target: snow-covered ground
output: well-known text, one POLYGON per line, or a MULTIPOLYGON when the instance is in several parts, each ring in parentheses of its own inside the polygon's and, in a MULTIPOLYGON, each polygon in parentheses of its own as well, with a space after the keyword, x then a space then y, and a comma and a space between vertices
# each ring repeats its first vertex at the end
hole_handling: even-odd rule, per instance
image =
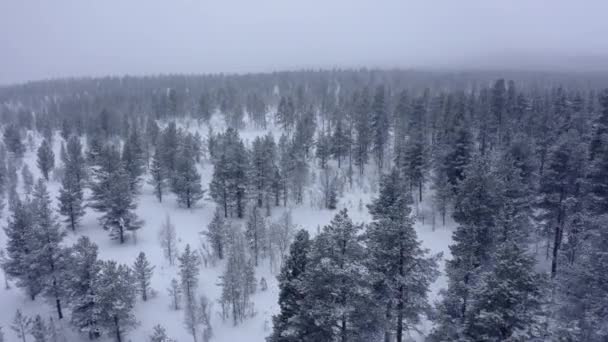
MULTIPOLYGON (((214 211, 215 205, 208 196, 193 209, 179 208, 173 195, 166 196, 160 204, 153 194, 151 187, 144 182, 138 201, 137 213, 146 223, 138 232, 136 237, 121 245, 109 238, 108 233, 101 228, 97 221, 98 214, 89 208, 77 232, 68 234, 66 244, 72 244, 82 235, 89 236, 99 247, 99 259, 111 259, 131 265, 140 251, 145 252, 149 260, 155 267, 152 283, 156 296, 146 302, 138 300, 134 311, 140 326, 126 334, 126 341, 147 341, 154 325, 161 324, 166 328, 168 335, 180 342, 192 340, 183 323, 183 311, 175 311, 170 306, 171 301, 166 291, 172 278, 178 278, 176 266, 171 266, 164 257, 157 236, 161 225, 169 215, 176 228, 180 251, 188 244, 197 248, 200 244, 201 232, 205 231, 214 211)), ((230 320, 223 322, 219 313, 220 307, 217 301, 220 297, 219 277, 223 272, 224 264, 220 262, 213 267, 201 267, 198 293, 206 296, 214 303, 212 322, 214 336, 212 341, 223 342, 235 342, 239 341, 262 342, 271 331, 271 318, 278 310, 277 300, 278 296, 276 273, 271 272, 268 261, 263 261, 256 269, 256 278, 265 277, 268 283, 268 291, 262 292, 258 291, 253 297, 256 315, 235 327, 230 320)), ((31 301, 24 291, 12 285, 10 289, 0 288, 0 323, 8 341, 18 341, 10 327, 16 309, 20 309, 28 316, 40 314, 44 317, 55 317, 54 307, 41 298, 31 301)), ((444 259, 449 256, 448 246, 451 240, 451 222, 443 228, 438 217, 434 231, 428 217, 424 224, 417 222, 416 228, 424 246, 434 253, 444 252, 444 259)), ((339 208, 348 208, 350 216, 357 222, 369 222, 369 217, 365 206, 375 194, 368 189, 374 187, 354 185, 353 190, 346 189, 339 202, 339 208)), ((311 200, 305 200, 303 205, 290 208, 294 223, 308 230, 313 236, 319 227, 329 223, 336 211, 322 210, 311 206, 311 200)), ((35 177, 40 177, 35 152, 28 150, 24 158, 35 177)), ((199 167, 202 176, 203 188, 207 188, 212 172, 212 164, 203 161, 199 167)), ((248 144, 257 136, 268 133, 263 130, 248 128, 239 133, 248 144)), ((206 125, 198 126, 194 121, 179 125, 191 131, 198 130, 204 138, 209 130, 206 125)), ((431 302, 435 300, 439 289, 446 286, 445 279, 442 275, 432 286, 431 302)), ((86 339, 72 331, 66 321, 63 328, 70 341, 78 341, 86 339)), ((59 187, 59 181, 51 180, 48 185, 55 203, 59 187)), ((215 116, 212 124, 216 132, 222 129, 222 122, 215 116)), ((59 143, 61 139, 58 135, 55 141, 56 164, 59 164, 59 143)), ((285 208, 274 208, 273 216, 279 216, 285 208)), ((5 234, 0 234, 0 246, 4 246, 6 239, 5 234)), ((6 226, 6 208, 1 220, 2 227, 6 226)), ((270 128, 277 140, 280 134, 276 129, 270 128)), ((111 341, 106 337, 100 341, 111 341)), ((428 331, 426 326, 422 329, 428 331)))

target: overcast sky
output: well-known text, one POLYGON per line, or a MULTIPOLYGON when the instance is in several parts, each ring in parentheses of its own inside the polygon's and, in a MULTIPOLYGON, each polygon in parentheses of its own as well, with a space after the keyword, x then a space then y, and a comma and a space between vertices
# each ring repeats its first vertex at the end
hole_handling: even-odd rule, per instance
POLYGON ((352 67, 455 68, 519 67, 546 68, 569 62, 569 68, 587 67, 608 55, 608 0, 602 0, 442 0, 409 1, 405 0, 137 0, 0 0, 0 83, 70 76, 174 73, 241 72, 310 68, 352 67))

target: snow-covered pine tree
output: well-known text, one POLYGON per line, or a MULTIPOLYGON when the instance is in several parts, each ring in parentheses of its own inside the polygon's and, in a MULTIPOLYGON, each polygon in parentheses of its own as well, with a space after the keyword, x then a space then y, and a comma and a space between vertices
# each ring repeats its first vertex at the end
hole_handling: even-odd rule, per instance
POLYGON ((133 275, 137 284, 137 290, 141 294, 143 302, 147 300, 150 289, 151 278, 155 267, 150 265, 150 263, 147 259, 144 252, 140 252, 137 258, 132 267, 133 271, 133 275))
POLYGON ((272 199, 273 189, 272 190, 274 172, 276 167, 276 146, 273 135, 269 134, 263 137, 258 137, 253 141, 251 153, 251 168, 249 172, 250 176, 249 183, 250 181, 249 192, 250 196, 256 201, 256 205, 261 208, 265 207, 268 214, 273 203, 272 199))
POLYGON ((207 231, 203 233, 206 237, 208 241, 211 246, 214 256, 221 260, 224 256, 225 247, 226 241, 226 224, 224 220, 224 216, 222 212, 222 209, 218 206, 214 212, 214 215, 212 219, 207 228, 207 231))
POLYGON ((24 192, 26 196, 31 196, 33 190, 34 184, 34 179, 33 175, 29 169, 28 165, 24 164, 21 170, 22 182, 23 180, 23 186, 24 192))
POLYGON ((311 243, 308 232, 304 230, 300 230, 296 235, 290 247, 289 253, 278 277, 279 285, 279 297, 278 301, 280 309, 279 314, 273 316, 273 330, 271 335, 267 339, 268 342, 290 342, 301 341, 306 334, 305 326, 300 325, 302 322, 293 318, 304 316, 303 309, 300 305, 306 294, 303 285, 304 277, 308 262, 308 255, 311 243))
POLYGON ((59 191, 59 213, 65 217, 64 221, 74 232, 80 220, 85 214, 84 197, 83 189, 86 176, 84 166, 84 158, 82 154, 82 147, 79 139, 75 136, 69 138, 64 161, 65 167, 61 187, 59 191))
POLYGON ((26 337, 30 332, 32 323, 32 319, 22 314, 22 312, 18 309, 17 309, 10 328, 14 331, 18 338, 20 338, 23 342, 27 342, 26 337))
POLYGON ((372 285, 375 301, 378 306, 377 310, 384 313, 383 325, 385 340, 403 341, 405 335, 421 321, 422 315, 430 309, 427 298, 430 286, 439 275, 437 262, 440 255, 430 256, 427 249, 422 248, 413 226, 414 220, 411 216, 411 206, 412 200, 406 181, 402 179, 397 169, 393 169, 391 173, 385 176, 381 182, 379 195, 369 206, 369 211, 373 218, 373 222, 367 226, 366 232, 369 255, 369 267, 372 273, 372 285))
POLYGON ((141 181, 141 178, 145 172, 145 167, 147 162, 145 159, 145 152, 143 147, 143 143, 137 128, 133 126, 123 146, 121 158, 124 167, 129 177, 129 190, 135 194, 138 193, 141 181))
POLYGON ((249 206, 249 208, 247 217, 245 234, 249 248, 252 254, 255 265, 256 267, 258 265, 258 261, 261 256, 265 254, 264 250, 267 245, 266 241, 267 237, 267 232, 265 219, 257 206, 254 204, 249 206))
POLYGON ((148 183, 153 186, 154 192, 155 195, 160 202, 162 202, 164 191, 167 185, 167 175, 163 165, 159 148, 157 147, 153 155, 151 164, 150 169, 151 178, 149 179, 148 183))
POLYGON ((167 291, 172 302, 172 307, 175 311, 180 309, 181 298, 182 292, 181 288, 177 279, 173 278, 171 281, 170 285, 167 289, 167 291))
POLYGON ((369 271, 365 264, 366 251, 359 235, 362 226, 353 223, 344 209, 337 213, 329 225, 325 226, 320 234, 313 240, 303 281, 305 295, 301 303, 300 315, 304 315, 294 319, 305 326, 298 328, 307 333, 305 341, 365 341, 377 339, 381 330, 379 310, 375 310, 374 301, 371 295, 369 279, 369 271))
POLYGON ((93 291, 95 295, 97 319, 97 324, 104 329, 110 334, 114 335, 117 341, 121 342, 125 333, 136 326, 137 322, 133 313, 136 295, 136 288, 134 285, 133 276, 128 266, 118 264, 114 261, 102 261, 100 264, 99 274, 95 278, 93 284, 93 291))
POLYGON ((235 326, 253 313, 253 304, 250 299, 255 281, 253 274, 253 265, 247 261, 245 250, 245 238, 241 232, 235 232, 229 247, 225 271, 221 277, 222 294, 220 301, 224 318, 231 317, 235 326))
POLYGON ((141 228, 143 223, 137 216, 134 211, 137 205, 133 199, 134 194, 130 191, 123 191, 129 188, 130 181, 127 172, 120 166, 110 174, 111 180, 107 185, 107 189, 102 200, 103 215, 99 218, 102 227, 110 232, 112 239, 118 240, 121 244, 125 242, 125 234, 128 232, 133 232, 141 228))
POLYGON ((355 106, 355 123, 354 128, 355 132, 354 151, 354 161, 359 170, 359 174, 362 176, 369 157, 369 150, 372 136, 370 115, 371 113, 371 102, 369 90, 368 88, 364 88, 362 92, 353 94, 353 102, 355 106))
POLYGON ((510 236, 507 241, 500 244, 493 259, 495 264, 491 270, 481 275, 479 284, 471 290, 471 306, 468 310, 463 333, 467 341, 527 341, 540 340, 543 335, 541 317, 541 307, 544 303, 544 292, 545 278, 534 270, 535 264, 535 259, 510 236))
POLYGON ((6 257, 3 261, 2 266, 6 275, 10 278, 17 278, 16 286, 25 289, 32 300, 42 291, 43 287, 42 272, 37 268, 31 267, 35 258, 35 252, 38 247, 38 243, 34 229, 34 219, 30 213, 30 203, 24 203, 17 197, 14 204, 11 209, 11 216, 8 220, 8 223, 4 230, 7 237, 6 248, 6 257))
POLYGON ((10 152, 17 158, 21 158, 25 152, 25 146, 22 141, 20 132, 18 127, 13 124, 9 124, 11 125, 6 126, 3 134, 4 144, 9 152, 10 152))
POLYGON ((159 324, 158 324, 153 327, 153 333, 151 334, 149 338, 149 342, 174 342, 176 341, 170 338, 169 338, 164 327, 163 327, 159 324))
POLYGON ((70 272, 68 289, 71 312, 71 324, 76 327, 79 331, 84 332, 92 339, 99 336, 99 331, 97 326, 98 318, 97 303, 94 285, 95 280, 98 275, 100 264, 97 259, 98 249, 97 245, 91 241, 88 237, 82 235, 70 250, 71 253, 69 271, 70 272))
POLYGON ((158 235, 159 241, 165 257, 166 257, 170 264, 170 265, 174 265, 175 260, 178 256, 177 244, 176 233, 175 227, 171 221, 169 216, 167 215, 166 219, 161 228, 158 235))
POLYGON ((245 202, 247 193, 249 162, 249 157, 246 149, 236 130, 229 128, 225 132, 218 137, 218 142, 217 151, 214 152, 214 171, 209 187, 210 194, 216 203, 223 208, 225 217, 236 215, 238 218, 242 218, 245 210, 245 202))
POLYGON ((184 296, 184 303, 185 323, 188 330, 193 336, 195 342, 197 341, 198 327, 196 318, 197 312, 197 301, 196 292, 198 285, 198 277, 200 270, 200 260, 197 254, 193 251, 191 249, 189 244, 187 244, 182 255, 179 256, 179 273, 181 280, 181 289, 184 296))
POLYGON ((176 161, 176 168, 171 181, 171 188, 178 198, 178 203, 190 208, 203 198, 205 192, 201 186, 201 178, 196 168, 194 152, 191 149, 184 145, 181 149, 176 161))
POLYGON ((66 234, 58 223, 52 208, 52 203, 48 192, 44 180, 40 179, 34 189, 32 205, 32 211, 34 227, 34 238, 37 242, 32 254, 33 258, 30 261, 30 268, 38 269, 41 274, 43 288, 42 292, 45 297, 55 302, 58 318, 63 319, 62 304, 66 296, 67 273, 69 261, 68 258, 68 251, 62 245, 62 241, 66 234))
POLYGON ((40 315, 36 315, 33 321, 30 329, 30 333, 34 338, 34 342, 47 342, 47 333, 48 335, 47 327, 44 321, 40 315))
POLYGON ((378 86, 374 96, 371 108, 371 114, 372 148, 379 170, 382 170, 384 163, 385 151, 387 143, 388 143, 390 123, 385 96, 385 91, 384 86, 378 86))
POLYGON ((52 150, 52 146, 50 144, 47 140, 43 140, 40 146, 37 151, 37 164, 42 174, 47 182, 49 179, 49 175, 50 171, 54 168, 55 162, 55 156, 52 150))

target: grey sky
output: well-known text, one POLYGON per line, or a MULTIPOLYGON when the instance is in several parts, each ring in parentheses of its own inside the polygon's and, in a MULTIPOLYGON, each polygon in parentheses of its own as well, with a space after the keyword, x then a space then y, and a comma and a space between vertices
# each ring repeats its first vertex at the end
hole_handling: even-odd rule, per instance
POLYGON ((0 0, 0 84, 53 77, 96 75, 265 71, 314 67, 422 67, 426 68, 491 67, 552 67, 568 62, 574 68, 594 63, 608 55, 608 22, 605 18, 608 8, 607 0, 442 0, 410 1, 402 0, 143 0, 0 0))

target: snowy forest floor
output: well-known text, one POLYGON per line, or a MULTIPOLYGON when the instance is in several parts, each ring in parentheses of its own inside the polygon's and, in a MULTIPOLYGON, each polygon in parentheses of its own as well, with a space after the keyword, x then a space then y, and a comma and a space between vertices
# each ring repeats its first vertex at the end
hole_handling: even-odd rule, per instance
MULTIPOLYGON (((137 300, 135 315, 140 324, 126 335, 125 341, 147 341, 154 325, 160 324, 166 328, 168 335, 180 342, 193 340, 184 327, 184 311, 175 311, 170 307, 171 301, 166 290, 173 278, 178 278, 178 267, 170 265, 164 257, 157 237, 159 229, 168 215, 176 228, 180 252, 188 244, 196 248, 200 247, 201 232, 205 231, 213 215, 215 204, 207 195, 195 208, 189 209, 179 207, 174 196, 170 193, 160 204, 145 180, 138 199, 137 215, 145 221, 144 227, 122 246, 109 238, 108 233, 101 228, 97 220, 99 214, 88 207, 81 227, 74 233, 69 233, 65 242, 69 246, 84 234, 99 246, 99 258, 131 265, 142 250, 155 268, 151 286, 155 292, 154 297, 145 302, 137 300)), ((272 329, 272 315, 278 312, 278 290, 276 278, 279 268, 271 269, 268 260, 262 260, 256 270, 256 279, 265 278, 268 283, 268 290, 264 292, 259 291, 253 296, 255 315, 235 327, 231 320, 222 321, 218 300, 221 294, 219 279, 224 269, 224 264, 220 262, 213 266, 202 266, 198 292, 213 301, 212 313, 213 341, 222 342, 249 341, 262 342, 272 329)), ((39 314, 46 318, 55 316, 54 307, 41 298, 31 301, 25 292, 11 284, 11 289, 0 288, 0 323, 8 341, 16 341, 17 337, 9 327, 16 309, 21 309, 28 316, 39 314)), ((312 182, 307 191, 303 204, 286 209, 282 207, 274 208, 271 216, 278 217, 286 210, 291 210, 293 221, 299 228, 307 229, 314 237, 319 227, 328 223, 338 210, 318 209, 314 194, 316 183, 312 182)), ((449 253, 453 223, 449 220, 444 227, 438 214, 434 230, 431 221, 427 204, 431 193, 427 191, 419 208, 426 216, 425 223, 417 221, 416 228, 420 241, 433 253, 443 253, 441 269, 449 253)), ((338 203, 338 209, 347 208, 353 221, 367 223, 370 219, 365 205, 376 195, 371 189, 376 189, 371 183, 377 182, 377 175, 368 170, 362 181, 355 181, 351 190, 347 183, 338 203)), ((203 188, 207 189, 214 167, 206 160, 199 165, 203 188)), ((37 178, 41 176, 36 164, 36 152, 28 149, 23 160, 37 178)), ((239 132, 245 142, 250 143, 257 136, 265 134, 269 131, 247 127, 239 132)), ((179 123, 182 128, 192 131, 198 130, 204 139, 208 133, 208 126, 189 121, 179 123)), ((430 301, 434 303, 440 289, 447 286, 443 275, 432 285, 430 301)), ((61 327, 70 342, 83 340, 83 336, 75 333, 66 321, 61 327)), ((50 179, 48 187, 55 204, 60 184, 57 179, 50 179)), ((56 164, 60 164, 59 157, 61 138, 57 135, 54 141, 56 164)), ((223 124, 216 114, 212 123, 214 131, 221 131, 223 124)), ((311 174, 320 174, 315 162, 310 162, 311 174)), ((1 220, 2 228, 6 225, 7 210, 5 208, 1 220)), ((0 233, 0 247, 6 244, 6 236, 0 233)), ((430 325, 425 324, 420 328, 424 333, 428 332, 430 325)), ((276 138, 281 134, 276 128, 270 128, 276 138)), ((110 341, 112 337, 103 337, 100 341, 110 341)), ((39 136, 36 140, 36 147, 40 140, 39 136)))

